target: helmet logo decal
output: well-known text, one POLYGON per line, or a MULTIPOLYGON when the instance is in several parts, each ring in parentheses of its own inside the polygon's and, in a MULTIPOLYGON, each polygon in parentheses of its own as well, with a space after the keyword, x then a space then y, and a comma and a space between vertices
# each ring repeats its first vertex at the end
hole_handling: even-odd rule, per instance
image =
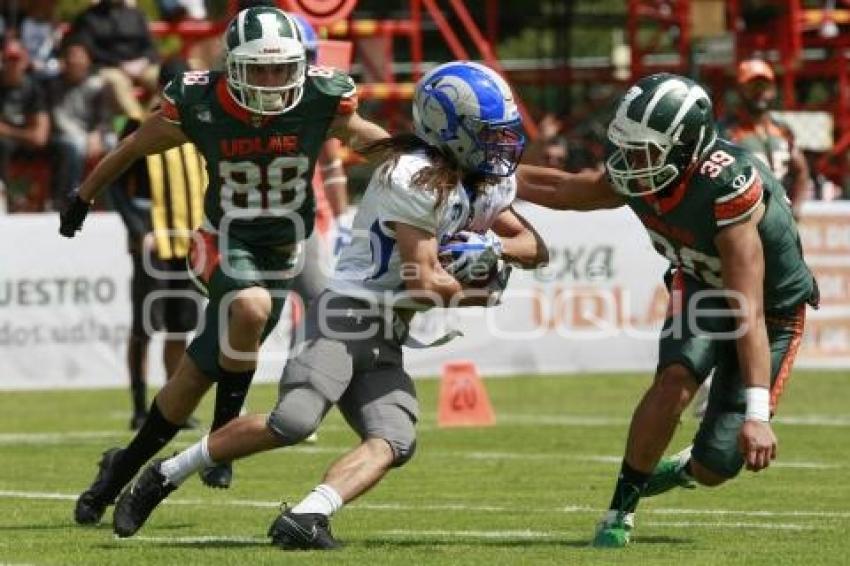
POLYGON ((452 159, 466 171, 496 176, 509 176, 515 171, 525 143, 518 111, 509 87, 497 73, 480 64, 468 62, 455 62, 442 65, 432 70, 418 83, 414 94, 413 107, 414 128, 416 135, 452 159))

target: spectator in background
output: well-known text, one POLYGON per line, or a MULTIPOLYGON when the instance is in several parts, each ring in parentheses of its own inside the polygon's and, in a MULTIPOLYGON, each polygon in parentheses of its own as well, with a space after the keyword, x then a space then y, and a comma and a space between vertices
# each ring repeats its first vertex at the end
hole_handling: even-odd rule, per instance
POLYGON ((125 0, 100 0, 76 17, 69 32, 71 36, 89 45, 94 63, 101 75, 114 91, 120 109, 132 119, 140 120, 144 114, 144 109, 134 94, 134 83, 152 93, 156 89, 158 70, 158 54, 150 32, 145 14, 137 8, 128 6, 125 0))
POLYGON ((51 131, 50 144, 54 159, 52 182, 52 195, 55 208, 62 209, 73 191, 81 182, 86 163, 103 155, 108 148, 109 117, 106 88, 102 78, 92 73, 92 62, 88 47, 77 39, 72 38, 63 44, 61 54, 61 74, 47 82, 46 87, 51 120, 51 131))
POLYGON ((59 44, 60 33, 57 23, 57 3, 50 0, 30 0, 27 4, 27 9, 20 22, 20 40, 29 54, 33 73, 40 78, 46 78, 56 76, 59 72, 59 62, 57 58, 57 48, 59 44))
POLYGON ((523 157, 523 162, 529 164, 547 166, 562 170, 566 164, 566 145, 559 147, 559 140, 563 140, 561 134, 563 127, 563 122, 554 114, 548 111, 538 123, 539 135, 533 142, 528 144, 523 157))
POLYGON ((568 138, 564 133, 565 127, 563 120, 552 113, 546 113, 539 123, 540 134, 534 142, 530 143, 523 159, 523 163, 544 166, 564 171, 578 172, 590 169, 597 170, 602 167, 601 159, 594 153, 592 137, 586 136, 580 139, 574 137, 578 129, 571 132, 572 138, 568 138))
POLYGON ((157 0, 156 4, 159 10, 161 18, 166 21, 173 22, 177 22, 184 19, 199 20, 203 20, 207 18, 207 12, 204 0, 157 0))
MULTIPOLYGON (((199 227, 203 216, 203 196, 207 181, 204 162, 193 144, 187 143, 158 154, 153 154, 135 161, 110 190, 113 201, 128 231, 128 247, 133 267, 131 282, 132 316, 127 358, 132 406, 130 429, 137 430, 147 418, 147 353, 152 331, 168 331, 163 347, 163 360, 167 379, 174 375, 187 345, 186 334, 196 329, 198 318, 198 302, 202 299, 187 277, 186 263, 192 231, 199 227), (158 299, 153 293, 163 294, 158 299)), ((163 64, 158 83, 163 87, 188 68, 183 61, 176 60, 163 64)), ((128 135, 138 128, 140 122, 130 120, 123 134, 128 135)), ((194 428, 198 422, 190 416, 183 428, 194 428)))
MULTIPOLYGON (((44 92, 38 83, 28 72, 29 60, 27 52, 18 40, 9 40, 2 49, 2 70, 0 76, 0 183, 0 193, 5 193, 11 159, 13 155, 20 156, 40 150, 46 146, 49 133, 49 120, 44 92)), ((6 203, 2 202, 0 208, 6 208, 6 203)))
POLYGON ((727 119, 722 136, 748 149, 767 164, 778 180, 784 185, 792 204, 792 210, 796 219, 799 219, 802 204, 806 198, 811 183, 808 166, 804 155, 795 144, 793 133, 789 127, 771 116, 771 109, 776 105, 777 91, 774 72, 768 63, 760 59, 752 59, 740 62, 737 71, 737 86, 740 99, 740 104, 736 114, 727 119))

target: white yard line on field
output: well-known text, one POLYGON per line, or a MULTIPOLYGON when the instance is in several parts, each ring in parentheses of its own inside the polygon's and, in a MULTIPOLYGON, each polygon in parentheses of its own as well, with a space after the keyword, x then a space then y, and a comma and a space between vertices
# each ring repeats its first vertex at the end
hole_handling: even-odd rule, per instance
POLYGON ((123 543, 130 542, 148 542, 172 544, 181 544, 188 545, 226 543, 233 544, 260 544, 269 545, 269 539, 265 537, 214 536, 216 535, 202 536, 188 536, 176 537, 154 536, 137 535, 129 538, 120 538, 116 536, 115 540, 123 543))
POLYGON ((723 529, 730 528, 741 528, 767 530, 790 530, 797 531, 822 529, 825 525, 804 525, 792 523, 766 523, 744 522, 708 522, 692 521, 676 522, 654 521, 641 522, 641 526, 662 527, 687 528, 695 527, 704 528, 719 528, 723 529))
MULTIPOLYGON (((576 454, 568 452, 520 452, 498 451, 459 451, 431 450, 427 454, 434 457, 445 457, 478 460, 502 460, 535 461, 561 460, 607 464, 616 464, 622 461, 622 455, 610 455, 576 454)), ((0 444, 17 445, 50 445, 71 442, 108 439, 113 438, 117 440, 124 438, 125 434, 114 431, 70 431, 51 433, 44 432, 36 433, 0 433, 0 444)), ((288 453, 305 454, 330 454, 337 455, 349 450, 351 446, 323 445, 298 445, 281 449, 288 453)), ((776 468, 805 469, 841 469, 847 466, 836 463, 780 460, 770 464, 776 468)), ((178 438, 169 445, 173 448, 181 449, 197 442, 197 438, 185 439, 178 438)))
POLYGON ((12 445, 21 444, 55 444, 70 441, 74 441, 109 438, 123 438, 125 434, 114 430, 109 431, 82 431, 19 433, 15 432, 0 433, 0 444, 8 444, 12 445))
POLYGON ((561 533, 527 530, 424 530, 394 529, 392 530, 380 531, 375 534, 379 535, 390 536, 398 536, 433 537, 444 538, 448 537, 455 538, 509 539, 529 539, 550 538, 558 536, 562 536, 567 533, 561 533))
MULTIPOLYGON (((715 516, 773 518, 788 517, 794 518, 833 519, 850 519, 850 511, 786 510, 773 511, 767 510, 706 509, 686 508, 646 508, 641 510, 642 515, 681 516, 715 516)), ((428 503, 424 504, 387 502, 361 502, 352 504, 348 509, 374 511, 423 511, 500 512, 517 511, 516 507, 462 502, 428 503)), ((178 499, 168 499, 165 503, 171 505, 196 506, 227 506, 257 508, 280 508, 280 501, 268 501, 214 498, 210 499, 178 499)), ((76 501, 77 494, 12 490, 0 490, 0 499, 58 500, 65 501, 76 501)), ((594 514, 601 512, 598 508, 580 505, 570 505, 558 507, 536 508, 542 512, 559 513, 594 514)))

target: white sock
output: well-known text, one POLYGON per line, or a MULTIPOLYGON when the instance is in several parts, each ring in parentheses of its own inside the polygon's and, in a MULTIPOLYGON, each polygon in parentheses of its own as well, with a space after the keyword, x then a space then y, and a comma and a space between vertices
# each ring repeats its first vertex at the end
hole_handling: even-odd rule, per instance
POLYGON ((327 516, 331 516, 343 506, 343 501, 337 490, 326 484, 320 484, 313 489, 305 498, 292 509, 292 512, 297 514, 306 513, 315 513, 327 516))
POLYGON ((180 485, 191 475, 200 469, 214 464, 208 452, 208 435, 205 435, 200 441, 174 456, 162 462, 160 466, 160 471, 170 483, 176 486, 180 485))

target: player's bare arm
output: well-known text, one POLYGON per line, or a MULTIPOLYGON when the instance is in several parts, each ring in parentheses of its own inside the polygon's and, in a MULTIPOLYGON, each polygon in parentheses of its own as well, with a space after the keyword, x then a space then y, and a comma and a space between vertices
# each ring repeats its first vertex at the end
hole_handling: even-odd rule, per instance
POLYGON ((161 152, 189 141, 187 137, 178 125, 164 118, 161 113, 157 112, 145 120, 137 130, 120 142, 118 146, 103 158, 88 177, 83 182, 79 190, 65 210, 60 215, 60 224, 59 233, 65 237, 72 238, 81 228, 89 209, 91 203, 98 194, 118 178, 125 169, 142 156, 161 152))
POLYGON ((523 164, 517 169, 518 198, 552 209, 586 211, 600 209, 617 208, 625 204, 625 199, 614 191, 603 172, 593 171, 570 173, 551 168, 523 164))
MULTIPOLYGON (((335 137, 339 139, 349 146, 355 149, 366 146, 372 143, 388 137, 389 135, 384 128, 364 118, 355 111, 350 113, 342 113, 337 115, 331 123, 329 131, 329 137, 335 137)), ((383 155, 378 155, 373 159, 380 159, 383 155)))
POLYGON ((325 193, 334 217, 338 218, 349 206, 347 187, 347 177, 339 151, 340 142, 334 138, 326 140, 319 155, 318 163, 323 179, 325 193))
POLYGON ((104 157, 82 184, 79 191, 79 198, 85 202, 91 202, 106 187, 116 179, 128 166, 141 157, 147 155, 161 152, 190 141, 179 126, 163 118, 158 111, 145 120, 136 131, 120 142, 117 147, 104 157))
POLYGON ((531 269, 548 263, 549 259, 548 249, 543 240, 531 224, 511 207, 500 214, 496 219, 491 229, 500 237, 502 246, 502 258, 509 263, 517 265, 525 269, 531 269))
POLYGON ((747 416, 739 436, 739 446, 745 459, 747 469, 757 471, 766 468, 776 456, 777 440, 769 424, 770 364, 770 353, 763 304, 763 290, 765 266, 761 242, 757 227, 765 211, 762 204, 748 220, 722 229, 715 238, 722 265, 722 276, 725 288, 734 292, 727 300, 736 314, 738 326, 743 332, 737 339, 738 357, 744 384, 747 389, 747 416))
POLYGON ((396 239, 399 247, 399 253, 403 263, 402 272, 404 282, 407 290, 413 294, 417 302, 430 305, 443 306, 450 304, 454 297, 463 292, 463 288, 460 282, 445 271, 439 261, 436 235, 408 224, 395 222, 396 239))

